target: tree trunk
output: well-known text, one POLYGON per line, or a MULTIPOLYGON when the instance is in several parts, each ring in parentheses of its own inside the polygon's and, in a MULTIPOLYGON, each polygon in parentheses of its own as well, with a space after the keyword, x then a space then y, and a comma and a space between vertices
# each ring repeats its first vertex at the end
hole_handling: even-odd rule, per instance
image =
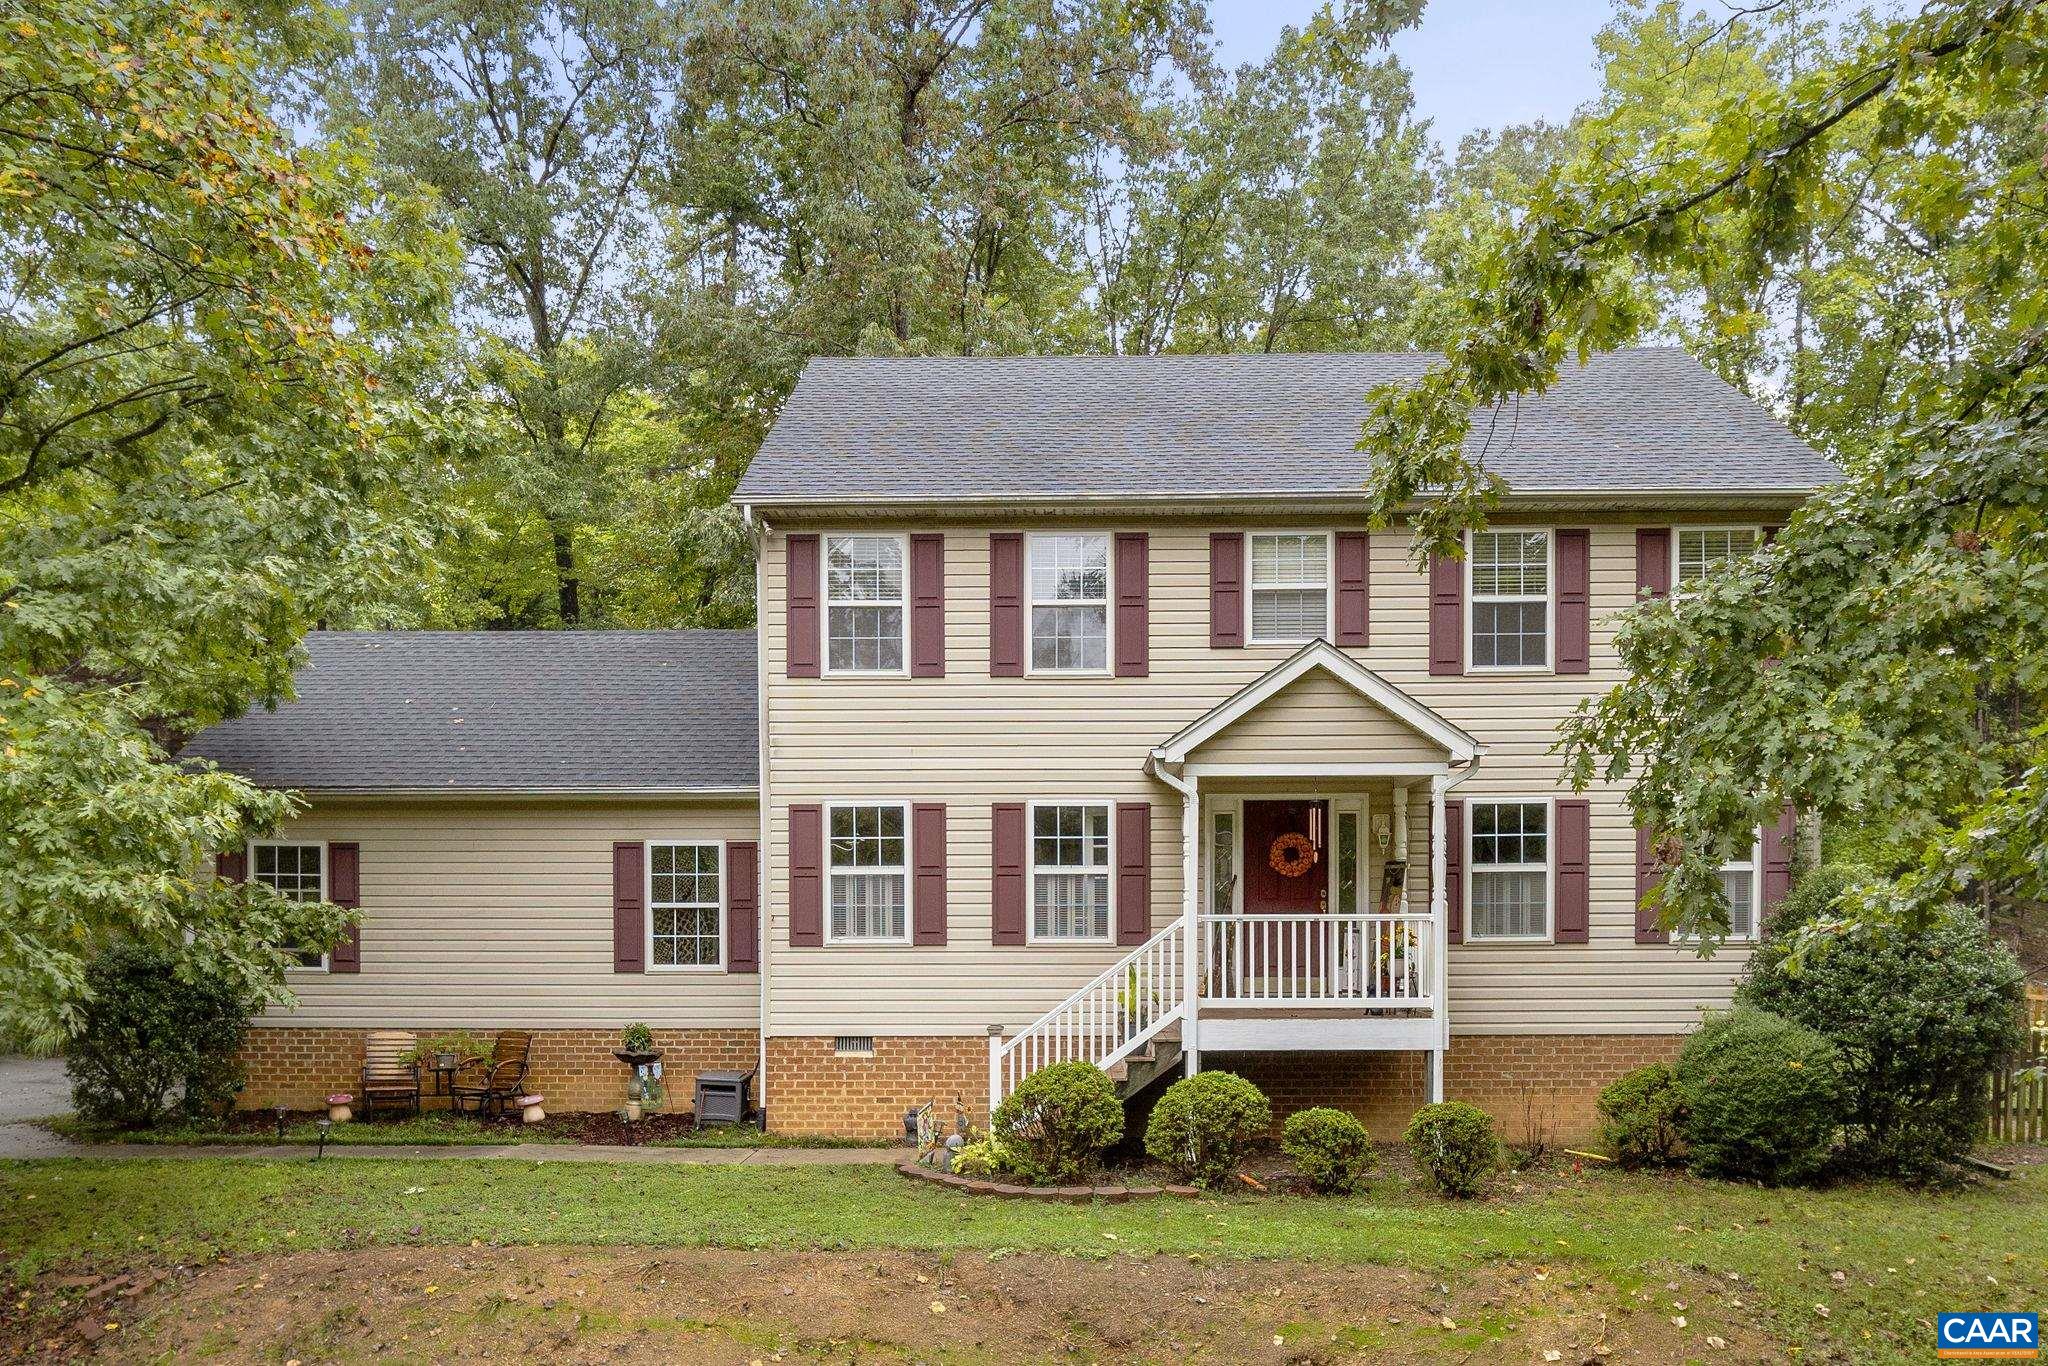
POLYGON ((553 533, 554 560, 558 579, 558 594, 559 612, 564 626, 573 627, 580 624, 580 585, 576 574, 570 533, 566 529, 556 528, 553 533))

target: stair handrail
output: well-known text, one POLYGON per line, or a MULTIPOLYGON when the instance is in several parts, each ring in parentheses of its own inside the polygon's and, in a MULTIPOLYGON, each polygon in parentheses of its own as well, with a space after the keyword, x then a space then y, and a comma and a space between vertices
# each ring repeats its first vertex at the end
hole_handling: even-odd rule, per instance
POLYGON ((1183 1014, 1185 978, 1181 968, 1185 947, 1184 916, 1170 923, 1013 1036, 1004 1038, 995 1026, 990 1031, 990 1111, 1028 1075, 1054 1063, 1073 1060, 1087 1061, 1106 1069, 1132 1054, 1183 1014))

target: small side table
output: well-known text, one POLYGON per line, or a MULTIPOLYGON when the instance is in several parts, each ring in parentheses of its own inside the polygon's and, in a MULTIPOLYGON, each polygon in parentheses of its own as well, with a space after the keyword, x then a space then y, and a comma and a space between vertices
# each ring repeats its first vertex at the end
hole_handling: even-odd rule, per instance
POLYGON ((751 1113, 750 1091, 754 1070, 742 1071, 712 1071, 697 1074, 695 1081, 695 1130, 701 1130, 706 1123, 744 1123, 751 1113))

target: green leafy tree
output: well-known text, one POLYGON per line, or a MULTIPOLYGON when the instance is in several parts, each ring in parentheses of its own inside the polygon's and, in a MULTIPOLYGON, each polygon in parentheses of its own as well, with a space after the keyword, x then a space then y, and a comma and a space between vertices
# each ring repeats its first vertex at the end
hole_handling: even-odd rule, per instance
POLYGON ((298 637, 322 615, 381 591, 431 534, 430 486, 417 461, 443 441, 442 427, 402 397, 430 375, 447 303, 445 247, 413 202, 380 186, 350 149, 294 144, 259 88, 275 37, 211 8, 163 0, 114 7, 97 0, 0 5, 0 195, 8 223, 0 245, 0 773, 0 1026, 47 1042, 75 1016, 89 956, 112 941, 177 952, 184 973, 210 976, 249 1000, 282 995, 283 946, 331 941, 343 913, 213 882, 205 858, 282 818, 292 803, 204 765, 169 762, 185 734, 252 703, 286 694, 298 637))

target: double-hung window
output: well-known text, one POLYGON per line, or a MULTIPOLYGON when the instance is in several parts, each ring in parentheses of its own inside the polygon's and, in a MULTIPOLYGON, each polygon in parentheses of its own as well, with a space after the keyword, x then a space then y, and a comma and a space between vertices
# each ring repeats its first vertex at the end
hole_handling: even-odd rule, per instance
POLYGON ((1761 881, 1762 849, 1760 831, 1749 847, 1739 856, 1722 865, 1720 871, 1722 889, 1728 903, 1729 921, 1728 938, 1732 940, 1751 940, 1758 936, 1758 909, 1761 881))
POLYGON ((1550 936, 1549 802, 1543 801, 1472 802, 1469 809, 1468 939, 1543 940, 1550 936))
POLYGON ((718 967, 722 965, 722 847, 716 843, 652 843, 648 845, 649 968, 656 970, 718 967))
POLYGON ((1110 542, 1106 535, 1060 534, 1028 537, 1031 650, 1031 667, 1034 672, 1104 672, 1108 669, 1110 542))
POLYGON ((907 807, 899 803, 833 805, 828 810, 830 939, 836 942, 908 943, 908 864, 907 807))
POLYGON ((906 609, 906 546, 902 538, 888 535, 839 535, 826 538, 825 581, 827 612, 827 668, 832 673, 899 673, 904 669, 906 609))
POLYGON ((1468 562, 1470 578, 1471 668, 1478 670, 1535 670, 1549 667, 1551 536, 1545 529, 1473 532, 1468 562))
POLYGON ((1715 528, 1681 528, 1676 531, 1677 579, 1680 584, 1700 581, 1721 570, 1735 565, 1755 551, 1761 541, 1761 530, 1754 527, 1719 527, 1715 528))
POLYGON ((1109 804, 1033 804, 1032 809, 1032 940, 1106 942, 1110 936, 1111 817, 1109 804))
POLYGON ((1330 535, 1323 532, 1282 532, 1249 535, 1249 641, 1254 644, 1300 644, 1330 635, 1331 573, 1330 535))
MULTIPOLYGON (((259 842, 251 846, 251 875, 254 881, 269 887, 283 897, 294 902, 311 903, 325 900, 325 844, 319 843, 259 842)), ((297 967, 325 971, 329 963, 325 950, 296 951, 297 967)))

